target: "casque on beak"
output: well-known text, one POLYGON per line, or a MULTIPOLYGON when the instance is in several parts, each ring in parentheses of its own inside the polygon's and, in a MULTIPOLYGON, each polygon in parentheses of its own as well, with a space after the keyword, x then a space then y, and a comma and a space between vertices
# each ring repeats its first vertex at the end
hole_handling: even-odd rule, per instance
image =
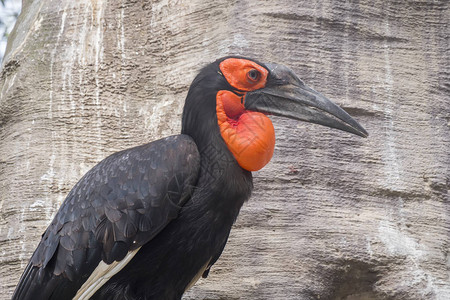
POLYGON ((247 110, 260 112, 289 118, 318 124, 346 131, 364 137, 368 136, 367 131, 345 111, 321 94, 305 85, 294 73, 294 72, 285 66, 276 64, 265 64, 269 71, 269 77, 265 88, 260 89, 247 93, 244 106, 247 110))

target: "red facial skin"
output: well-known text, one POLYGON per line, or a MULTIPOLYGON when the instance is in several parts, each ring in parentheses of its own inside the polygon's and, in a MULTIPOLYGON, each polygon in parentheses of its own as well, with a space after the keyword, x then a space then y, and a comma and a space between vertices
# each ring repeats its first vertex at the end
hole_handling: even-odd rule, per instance
POLYGON ((244 104, 245 92, 256 90, 264 87, 267 80, 268 71, 263 67, 249 60, 234 58, 229 58, 220 63, 220 70, 231 86, 244 93, 242 96, 230 91, 224 90, 219 91, 216 96, 216 110, 220 131, 223 139, 241 167, 249 171, 257 171, 264 167, 270 160, 273 154, 275 142, 275 135, 272 123, 268 117, 262 113, 249 111, 245 110, 244 104))

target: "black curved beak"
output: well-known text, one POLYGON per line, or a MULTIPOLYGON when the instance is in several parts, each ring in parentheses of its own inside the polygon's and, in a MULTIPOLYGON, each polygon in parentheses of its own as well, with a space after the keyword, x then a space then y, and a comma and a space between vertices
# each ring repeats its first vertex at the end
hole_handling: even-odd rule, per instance
POLYGON ((248 92, 245 98, 245 109, 253 111, 257 111, 265 113, 318 124, 342 130, 364 137, 368 136, 367 131, 345 111, 321 94, 305 85, 294 73, 294 72, 285 66, 274 64, 266 64, 269 71, 266 87, 252 92, 248 92))

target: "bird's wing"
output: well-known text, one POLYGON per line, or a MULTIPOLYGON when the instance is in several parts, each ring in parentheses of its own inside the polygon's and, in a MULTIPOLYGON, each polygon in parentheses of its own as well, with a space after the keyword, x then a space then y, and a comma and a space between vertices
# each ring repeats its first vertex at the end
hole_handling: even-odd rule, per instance
POLYGON ((105 159, 89 171, 72 189, 44 234, 21 278, 12 299, 71 299, 89 277, 96 267, 101 265, 113 267, 123 260, 131 260, 130 256, 162 230, 172 219, 176 218, 180 209, 189 198, 197 181, 200 163, 199 153, 193 140, 185 135, 177 135, 113 154, 105 159))

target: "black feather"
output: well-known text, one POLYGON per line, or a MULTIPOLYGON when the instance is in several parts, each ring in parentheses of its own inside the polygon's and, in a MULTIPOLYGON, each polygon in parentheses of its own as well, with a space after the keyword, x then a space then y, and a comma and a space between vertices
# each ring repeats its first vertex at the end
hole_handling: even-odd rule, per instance
POLYGON ((190 137, 183 135, 178 135, 159 140, 148 144, 113 154, 101 162, 87 173, 72 189, 49 227, 45 232, 16 289, 13 299, 35 299, 36 295, 49 295, 53 299, 68 299, 72 297, 101 260, 110 263, 123 259, 128 252, 141 246, 150 240, 173 219, 177 217, 179 211, 185 199, 180 196, 186 194, 196 182, 200 164, 199 154, 196 146, 190 137), (178 178, 175 193, 179 198, 172 195, 170 199, 166 196, 168 192, 167 182, 173 177, 178 178))

